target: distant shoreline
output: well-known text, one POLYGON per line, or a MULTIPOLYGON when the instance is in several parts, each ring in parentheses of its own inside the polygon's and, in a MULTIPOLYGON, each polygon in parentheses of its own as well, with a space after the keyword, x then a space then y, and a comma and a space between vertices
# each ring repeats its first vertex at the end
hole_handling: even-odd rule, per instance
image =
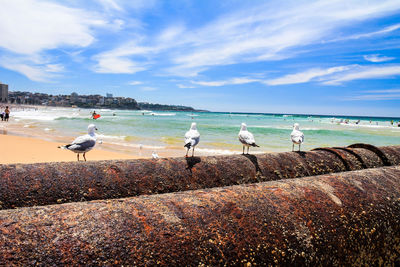
MULTIPOLYGON (((266 112, 268 113, 258 112, 247 112, 225 111, 216 111, 197 109, 190 110, 168 109, 160 109, 152 108, 151 111, 163 111, 186 112, 208 113, 227 114, 237 114, 244 115, 242 114, 255 115, 260 115, 291 116, 310 116, 316 118, 320 117, 327 118, 333 117, 336 118, 340 118, 347 119, 345 118, 354 119, 361 118, 365 119, 374 118, 385 120, 389 120, 400 121, 400 117, 377 116, 357 115, 350 115, 316 114, 311 114, 289 113, 274 113, 266 112)), ((98 109, 121 110, 135 110, 139 111, 142 110, 144 111, 149 109, 136 109, 122 108, 100 107, 83 107, 61 106, 43 105, 21 104, 0 103, 0 107, 3 106, 5 107, 7 105, 11 107, 15 106, 16 107, 44 108, 48 107, 61 108, 79 108, 91 110, 98 109)))

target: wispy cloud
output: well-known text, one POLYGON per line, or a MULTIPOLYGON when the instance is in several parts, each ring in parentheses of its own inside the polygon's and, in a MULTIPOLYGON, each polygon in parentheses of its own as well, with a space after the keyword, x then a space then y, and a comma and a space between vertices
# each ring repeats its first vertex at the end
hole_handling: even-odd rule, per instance
POLYGON ((15 0, 5 0, 1 2, 0 17, 0 46, 10 51, 20 54, 32 54, 40 52, 47 49, 53 49, 62 46, 68 46, 85 47, 91 44, 95 39, 92 33, 92 27, 105 25, 106 21, 91 13, 80 9, 71 8, 49 1, 27 0, 23 1, 15 0))
POLYGON ((192 85, 177 84, 177 87, 182 89, 195 88, 197 87, 192 85))
POLYGON ((346 98, 346 100, 353 100, 358 101, 367 100, 371 101, 388 100, 400 100, 400 94, 373 94, 369 95, 363 95, 351 97, 346 98))
POLYGON ((137 56, 139 57, 149 52, 149 48, 137 46, 135 42, 131 42, 113 50, 102 53, 97 55, 92 58, 97 61, 97 64, 93 70, 99 73, 122 73, 131 74, 147 69, 142 62, 135 61, 129 57, 133 56, 137 56))
POLYGON ((140 85, 144 83, 140 81, 132 81, 127 84, 132 85, 136 86, 134 85, 140 85))
POLYGON ((378 54, 373 54, 371 55, 364 55, 364 59, 368 61, 376 63, 390 61, 396 58, 392 57, 383 56, 378 54))
POLYGON ((388 78, 400 75, 400 64, 391 64, 389 65, 370 65, 364 66, 356 65, 338 66, 324 69, 318 68, 313 68, 302 72, 286 75, 276 78, 263 81, 264 84, 275 86, 280 85, 295 84, 311 82, 318 82, 325 85, 336 85, 355 80, 366 79, 388 78))
POLYGON ((1 2, 0 17, 0 48, 2 48, 3 59, 1 63, 2 67, 19 72, 34 81, 49 81, 49 79, 57 76, 51 75, 56 72, 62 72, 65 68, 55 59, 45 54, 49 50, 64 47, 86 47, 92 44, 95 40, 93 33, 93 28, 105 26, 107 22, 95 13, 81 9, 67 7, 63 5, 48 1, 30 0, 5 0, 1 2))
POLYGON ((356 34, 338 38, 333 39, 327 42, 334 42, 338 41, 351 40, 365 38, 370 38, 375 36, 380 35, 386 34, 397 30, 400 29, 400 22, 399 24, 395 24, 384 28, 381 30, 365 33, 360 34, 356 34))
POLYGON ((244 78, 233 78, 228 80, 222 81, 191 81, 191 83, 203 86, 220 87, 218 86, 233 85, 245 84, 250 83, 256 82, 260 81, 256 79, 244 78))
POLYGON ((33 81, 40 82, 51 82, 52 78, 58 77, 58 73, 64 71, 64 66, 60 64, 37 64, 32 60, 25 58, 0 57, 0 66, 20 73, 24 75, 28 78, 33 81))
POLYGON ((400 98, 400 89, 385 89, 381 90, 369 90, 361 92, 359 95, 347 97, 343 99, 345 100, 352 101, 370 101, 391 100, 399 100, 400 98))
POLYGON ((400 89, 385 89, 381 90, 369 90, 363 92, 367 93, 400 93, 400 89))
POLYGON ((99 3, 106 9, 113 9, 119 11, 123 11, 123 8, 116 2, 118 1, 110 0, 99 0, 99 3))
POLYGON ((337 72, 342 72, 350 69, 352 67, 350 66, 340 66, 336 67, 333 67, 325 69, 317 68, 310 69, 303 72, 301 72, 293 74, 289 74, 282 77, 277 78, 264 81, 263 83, 267 84, 268 85, 280 85, 293 84, 304 83, 309 82, 317 78, 322 78, 337 72))
POLYGON ((396 64, 397 65, 364 66, 360 66, 347 72, 341 74, 334 77, 330 77, 325 80, 322 84, 331 85, 335 85, 350 81, 364 79, 370 79, 385 78, 392 77, 400 75, 400 65, 396 64))
MULTIPOLYGON (((147 36, 135 43, 139 46, 148 50, 141 55, 150 55, 160 61, 166 62, 165 72, 179 76, 194 76, 212 67, 225 65, 264 61, 279 60, 294 56, 293 49, 307 45, 320 43, 322 39, 331 37, 342 28, 364 20, 383 16, 400 9, 400 3, 392 0, 386 1, 375 2, 343 1, 299 1, 294 5, 287 2, 255 4, 232 13, 224 14, 207 24, 196 28, 187 28, 181 23, 171 25, 155 36, 147 36)), ((117 48, 108 54, 126 62, 133 61, 136 55, 132 52, 117 56, 112 52, 121 48, 117 48)), ((106 68, 96 68, 107 72, 116 73, 120 71, 127 73, 126 68, 114 70, 110 66, 106 68)), ((397 25, 383 29, 379 32, 388 32, 396 30, 397 25)), ((143 59, 144 64, 151 64, 147 60, 143 59)), ((94 59, 101 61, 102 57, 100 56, 94 59)))
MULTIPOLYGON (((382 16, 386 13, 390 13, 400 8, 400 4, 393 1, 363 3, 356 1, 346 1, 345 5, 340 1, 323 1, 313 2, 307 1, 290 5, 282 4, 275 6, 269 3, 224 16, 197 30, 184 34, 187 44, 184 49, 175 55, 173 62, 176 66, 172 69, 177 76, 183 71, 190 69, 195 73, 210 67, 223 65, 270 60, 278 60, 290 56, 289 49, 317 43, 323 38, 328 36, 342 27, 366 19, 382 16)), ((391 31, 398 26, 383 30, 386 32, 391 31)), ((185 42, 185 38, 179 42, 185 42)))

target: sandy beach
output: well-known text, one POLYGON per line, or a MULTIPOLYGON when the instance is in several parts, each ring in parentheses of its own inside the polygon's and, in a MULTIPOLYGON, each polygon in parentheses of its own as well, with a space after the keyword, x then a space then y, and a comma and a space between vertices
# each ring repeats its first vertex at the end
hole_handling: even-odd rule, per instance
MULTIPOLYGON (((76 161, 76 154, 67 150, 59 149, 58 147, 62 143, 53 142, 32 138, 19 136, 5 135, 0 133, 0 145, 1 149, 0 164, 21 163, 55 162, 76 161)), ((101 149, 95 148, 93 150, 87 153, 86 158, 91 161, 96 160, 125 159, 141 158, 139 156, 109 151, 101 149)), ((81 160, 83 159, 81 155, 81 160)))

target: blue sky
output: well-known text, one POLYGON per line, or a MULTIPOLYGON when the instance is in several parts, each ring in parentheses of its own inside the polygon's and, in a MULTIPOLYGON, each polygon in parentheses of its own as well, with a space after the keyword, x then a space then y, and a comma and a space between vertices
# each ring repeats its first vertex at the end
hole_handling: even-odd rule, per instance
POLYGON ((112 93, 116 96, 132 97, 140 101, 188 105, 196 108, 221 111, 400 116, 400 0, 361 1, 341 0, 313 1, 254 1, 176 0, 172 1, 150 0, 62 0, 58 1, 30 0, 1 0, 0 18, 0 81, 9 84, 11 90, 42 92, 54 94, 69 94, 74 91, 80 94, 99 94, 112 93))

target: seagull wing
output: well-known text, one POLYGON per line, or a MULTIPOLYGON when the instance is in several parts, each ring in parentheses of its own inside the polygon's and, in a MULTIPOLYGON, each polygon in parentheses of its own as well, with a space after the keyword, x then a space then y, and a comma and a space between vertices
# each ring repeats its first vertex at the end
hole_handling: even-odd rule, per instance
POLYGON ((240 131, 238 137, 239 135, 239 141, 243 144, 247 145, 251 145, 255 144, 255 140, 253 134, 251 132, 247 131, 240 131))
POLYGON ((190 142, 190 146, 195 146, 199 143, 200 139, 200 135, 198 131, 196 130, 190 130, 186 132, 185 137, 185 145, 189 144, 190 142))
POLYGON ((303 143, 304 141, 304 135, 301 131, 295 130, 293 130, 291 134, 291 138, 292 142, 297 143, 303 143))
POLYGON ((84 135, 86 136, 81 136, 75 139, 71 144, 66 146, 67 148, 67 149, 78 152, 86 152, 90 150, 94 147, 96 143, 96 139, 88 135, 84 135))

